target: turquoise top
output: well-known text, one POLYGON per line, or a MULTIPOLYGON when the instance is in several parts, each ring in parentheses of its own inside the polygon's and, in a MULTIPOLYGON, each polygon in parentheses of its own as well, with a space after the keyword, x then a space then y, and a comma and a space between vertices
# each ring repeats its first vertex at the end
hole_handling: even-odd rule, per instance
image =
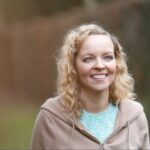
POLYGON ((89 112, 85 110, 84 109, 80 119, 81 122, 90 134, 97 138, 101 143, 104 143, 105 139, 112 133, 114 126, 117 113, 118 109, 116 105, 113 105, 111 102, 108 107, 102 112, 96 113, 89 112))

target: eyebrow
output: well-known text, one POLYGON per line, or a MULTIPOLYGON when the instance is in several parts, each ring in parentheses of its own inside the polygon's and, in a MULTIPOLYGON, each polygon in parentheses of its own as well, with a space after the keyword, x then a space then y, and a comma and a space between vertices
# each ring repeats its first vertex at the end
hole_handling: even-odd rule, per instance
POLYGON ((114 54, 114 52, 105 52, 104 55, 109 54, 114 54))
MULTIPOLYGON (((93 56, 95 54, 93 53, 85 53, 80 56, 82 57, 87 56, 90 55, 88 56, 93 56)), ((107 51, 109 52, 105 52, 101 55, 113 54, 114 56, 114 52, 107 51)))
POLYGON ((81 57, 89 56, 93 56, 95 54, 89 53, 84 53, 86 54, 82 54, 81 57))

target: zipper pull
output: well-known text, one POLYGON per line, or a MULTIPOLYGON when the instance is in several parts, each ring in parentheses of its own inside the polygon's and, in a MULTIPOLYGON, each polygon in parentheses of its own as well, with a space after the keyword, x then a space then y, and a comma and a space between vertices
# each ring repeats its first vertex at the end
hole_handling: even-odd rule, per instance
POLYGON ((104 150, 104 145, 102 144, 100 144, 100 150, 104 150))

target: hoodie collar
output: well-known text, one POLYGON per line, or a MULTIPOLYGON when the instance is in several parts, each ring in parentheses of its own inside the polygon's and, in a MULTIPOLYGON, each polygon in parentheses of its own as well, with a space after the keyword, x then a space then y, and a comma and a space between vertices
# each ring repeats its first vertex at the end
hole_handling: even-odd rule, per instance
MULTIPOLYGON (((115 124, 115 129, 116 129, 128 124, 136 119, 140 114, 143 110, 143 109, 142 105, 138 102, 132 100, 124 99, 126 100, 122 100, 118 105, 117 103, 118 109, 117 117, 115 124)), ((62 120, 69 124, 75 124, 79 129, 84 130, 84 128, 82 124, 80 122, 76 117, 72 115, 67 113, 64 108, 62 104, 61 99, 60 97, 54 97, 56 98, 51 98, 46 101, 41 107, 41 109, 45 109, 49 111, 62 120)))
POLYGON ((143 110, 143 108, 141 104, 140 103, 133 100, 132 100, 124 99, 126 100, 122 100, 118 105, 118 113, 116 118, 115 129, 116 129, 131 123, 133 121, 140 115, 143 110))
POLYGON ((56 116, 60 119, 71 125, 73 125, 77 126, 80 130, 84 130, 85 129, 84 127, 76 117, 72 114, 67 112, 68 111, 64 109, 61 99, 58 95, 57 97, 54 98, 50 98, 47 100, 46 101, 41 107, 41 109, 45 109, 50 112, 56 116))

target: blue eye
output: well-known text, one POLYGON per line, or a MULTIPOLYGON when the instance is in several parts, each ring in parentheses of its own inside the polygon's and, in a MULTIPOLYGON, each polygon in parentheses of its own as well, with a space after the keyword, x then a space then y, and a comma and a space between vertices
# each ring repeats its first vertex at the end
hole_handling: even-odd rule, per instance
POLYGON ((83 61, 84 62, 90 62, 94 59, 91 57, 86 57, 88 58, 84 58, 83 61))
POLYGON ((110 55, 106 56, 104 56, 104 60, 109 61, 113 60, 114 58, 114 56, 110 55))

